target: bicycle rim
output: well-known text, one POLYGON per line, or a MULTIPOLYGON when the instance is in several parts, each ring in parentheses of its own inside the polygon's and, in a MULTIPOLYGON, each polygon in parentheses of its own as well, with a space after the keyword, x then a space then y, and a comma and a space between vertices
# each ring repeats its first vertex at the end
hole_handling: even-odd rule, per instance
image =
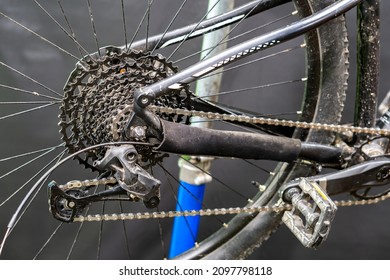
MULTIPOLYGON (((8 24, 4 27, 10 36, 16 31, 22 42, 30 42, 28 46, 10 38, 9 42, 19 47, 11 53, 5 45, 1 50, 6 58, 2 64, 5 73, 2 77, 1 86, 3 98, 1 102, 5 109, 0 123, 2 131, 13 131, 4 139, 5 147, 20 145, 14 159, 7 149, 2 150, 1 163, 5 171, 0 174, 2 182, 11 188, 3 188, 0 194, 1 221, 10 215, 28 188, 48 167, 64 156, 64 150, 57 132, 58 106, 61 102, 63 84, 78 58, 97 52, 105 45, 129 45, 151 35, 161 33, 179 26, 203 20, 206 1, 172 3, 168 22, 163 25, 157 17, 158 13, 166 3, 158 0, 132 4, 120 1, 115 9, 107 9, 104 2, 86 1, 83 5, 64 1, 41 6, 39 1, 30 4, 4 3, 5 11, 2 18, 8 24), (28 6, 35 11, 30 18, 21 18, 22 9, 28 6), (143 12, 126 15, 134 10, 143 12), (203 9, 201 16, 194 12, 203 9), (119 32, 108 32, 115 27, 119 32), (107 10, 115 10, 115 14, 110 14, 107 10)), ((255 55, 223 70, 224 77, 219 102, 237 107, 263 115, 328 123, 336 123, 340 120, 345 94, 345 85, 347 77, 346 33, 343 19, 339 18, 307 35, 305 42, 300 38, 267 53, 255 55), (270 66, 279 64, 279 68, 271 76, 270 66), (286 105, 287 95, 282 94, 297 95, 286 105), (285 57, 293 57, 297 55, 296 59, 284 64, 285 57), (276 110, 269 110, 271 103, 279 103, 276 110), (307 64, 303 63, 307 52, 307 64)), ((165 258, 168 249, 171 220, 159 219, 151 221, 109 222, 70 224, 57 223, 47 210, 46 186, 44 184, 34 196, 15 229, 11 233, 3 252, 3 258, 74 258, 78 259, 93 258, 165 258), (156 232, 154 236, 142 241, 146 232, 156 232), (19 253, 17 246, 24 249, 19 253)), ((235 165, 238 160, 218 160, 213 161, 213 182, 206 191, 208 196, 203 203, 203 208, 244 206, 249 198, 254 201, 252 205, 273 205, 277 200, 276 189, 284 182, 298 176, 309 176, 313 171, 312 167, 304 164, 276 164, 243 161, 240 168, 235 165), (266 186, 266 192, 260 192, 250 184, 253 179, 266 186), (246 182, 238 181, 228 173, 247 173, 246 182), (221 193, 225 194, 222 199, 217 196, 221 193)), ((256 215, 240 214, 235 217, 207 217, 203 219, 198 239, 200 245, 184 254, 180 258, 243 258, 250 254, 279 224, 280 214, 269 213, 256 215)), ((263 33, 296 20, 292 5, 286 5, 264 12, 264 23, 250 19, 231 25, 228 44, 233 45, 254 35, 263 33), (250 34, 245 32, 254 29, 250 34)), ((153 50, 154 54, 161 54, 176 67, 183 69, 198 60, 201 37, 159 50, 153 50)), ((155 211, 173 211, 178 181, 175 175, 177 158, 171 157, 153 169, 153 176, 166 177, 162 191, 163 203, 155 211)), ((93 174, 74 160, 50 176, 63 183, 76 179, 92 178, 93 174)), ((144 211, 143 205, 107 204, 92 205, 89 213, 131 212, 144 211)), ((319 10, 334 1, 295 0, 295 5, 300 16, 305 16, 319 10)), ((305 131, 295 131, 293 136, 315 142, 331 143, 333 137, 323 132, 305 131)), ((236 130, 240 129, 230 124, 216 123, 216 128, 236 130)))
MULTIPOLYGON (((303 104, 304 112, 303 120, 326 123, 336 123, 340 121, 346 95, 348 72, 348 42, 344 18, 341 17, 306 35, 305 39, 308 46, 307 57, 307 67, 308 79, 305 90, 306 95, 303 104), (334 47, 333 52, 327 52, 330 46, 334 47)), ((235 217, 233 224, 237 223, 241 225, 229 233, 221 246, 205 246, 207 253, 202 257, 207 259, 241 259, 246 258, 250 255, 265 242, 280 225, 282 213, 261 213, 254 217, 246 215, 235 217), (241 226, 244 220, 245 226, 241 226)), ((277 176, 271 176, 266 183, 267 191, 259 196, 255 201, 255 205, 274 205, 279 201, 278 188, 284 183, 298 177, 312 176, 317 172, 314 166, 307 166, 299 164, 289 164, 281 163, 276 168, 273 174, 281 174, 277 176)), ((334 139, 332 134, 321 131, 302 131, 297 129, 293 136, 309 142, 316 142, 324 144, 331 144, 334 139)), ((297 11, 303 16, 318 11, 335 1, 295 1, 297 11)), ((211 239, 212 243, 216 241, 211 239)))

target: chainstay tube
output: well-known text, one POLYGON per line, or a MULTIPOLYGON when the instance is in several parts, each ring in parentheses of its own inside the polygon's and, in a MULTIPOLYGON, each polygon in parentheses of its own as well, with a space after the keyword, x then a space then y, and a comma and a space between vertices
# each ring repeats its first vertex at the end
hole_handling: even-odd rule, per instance
POLYGON ((302 142, 298 139, 270 135, 266 134, 220 130, 190 126, 178 123, 161 120, 163 135, 163 140, 156 150, 164 152, 189 155, 197 155, 217 157, 229 157, 247 159, 262 159, 286 162, 292 162, 300 158, 311 160, 321 163, 341 164, 340 160, 343 154, 343 149, 337 147, 321 145, 314 143, 308 143, 302 142))
POLYGON ((255 117, 217 113, 175 108, 164 107, 151 105, 147 108, 155 112, 181 115, 190 117, 194 116, 216 120, 247 123, 263 125, 267 125, 291 127, 306 129, 322 130, 340 133, 345 133, 349 132, 361 134, 377 135, 386 136, 390 136, 390 130, 375 128, 359 127, 346 125, 342 125, 304 122, 298 121, 284 120, 271 118, 255 117))

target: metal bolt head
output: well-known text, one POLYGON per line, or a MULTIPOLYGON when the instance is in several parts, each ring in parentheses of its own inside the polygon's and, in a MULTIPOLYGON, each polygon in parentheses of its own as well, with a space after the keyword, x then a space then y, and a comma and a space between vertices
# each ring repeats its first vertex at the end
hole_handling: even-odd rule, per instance
POLYGON ((149 98, 145 96, 143 98, 142 96, 140 100, 142 104, 147 105, 149 102, 149 98))
POLYGON ((146 137, 146 127, 144 126, 134 126, 130 128, 130 137, 139 140, 144 140, 146 137))

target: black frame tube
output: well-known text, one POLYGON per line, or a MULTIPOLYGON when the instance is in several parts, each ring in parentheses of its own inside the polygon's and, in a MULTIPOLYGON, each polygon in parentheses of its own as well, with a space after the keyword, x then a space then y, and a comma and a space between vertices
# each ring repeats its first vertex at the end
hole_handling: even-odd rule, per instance
POLYGON ((228 157, 250 159, 264 159, 291 162, 297 159, 301 149, 301 140, 256 133, 228 131, 196 127, 166 121, 162 121, 164 134, 164 138, 157 150, 165 152, 189 155, 199 155, 219 157, 228 157))
POLYGON ((357 5, 364 0, 341 0, 319 12, 298 21, 290 25, 258 37, 252 39, 230 48, 217 55, 196 64, 168 78, 147 87, 141 88, 134 93, 135 101, 134 105, 143 108, 147 107, 156 98, 169 93, 173 89, 179 89, 188 84, 210 73, 235 61, 243 58, 260 51, 287 41, 302 35, 312 29, 316 28, 330 20, 343 14, 357 5))
POLYGON ((257 0, 243 5, 228 12, 212 18, 203 20, 201 23, 196 23, 182 28, 167 32, 166 34, 160 34, 148 38, 148 45, 146 50, 146 40, 135 41, 129 48, 146 51, 149 51, 179 43, 183 40, 189 40, 201 36, 205 34, 235 23, 246 17, 250 17, 259 13, 286 3, 291 2, 291 0, 257 0))
MULTIPOLYGON (((190 154, 192 153, 189 146, 199 146, 206 150, 199 150, 199 148, 192 154, 213 155, 219 156, 218 151, 211 151, 209 146, 211 140, 216 141, 214 137, 215 133, 211 130, 205 129, 200 131, 198 128, 190 127, 174 128, 178 130, 186 131, 186 133, 178 135, 166 129, 171 124, 162 124, 146 107, 150 104, 158 97, 169 94, 170 90, 179 89, 184 86, 211 72, 232 62, 272 46, 299 36, 344 13, 358 4, 363 0, 340 0, 340 1, 310 16, 288 26, 274 31, 247 41, 234 47, 230 48, 216 56, 200 62, 170 77, 145 88, 138 89, 134 95, 135 99, 134 108, 135 117, 142 119, 148 125, 161 134, 164 138, 163 143, 158 149, 175 153, 190 154), (195 143, 188 144, 192 136, 197 136, 199 140, 195 143)), ((241 135, 250 136, 242 133, 236 133, 219 137, 218 143, 229 152, 225 152, 220 156, 247 158, 247 153, 238 148, 248 145, 251 149, 255 149, 261 143, 260 139, 255 140, 253 146, 247 143, 248 140, 243 138, 241 135), (233 142, 240 144, 234 148, 228 148, 233 142), (231 139, 227 143, 227 138, 231 139)), ((287 149, 293 149, 289 152, 279 153, 268 153, 264 149, 260 149, 258 154, 263 154, 262 159, 266 159, 284 161, 291 161, 291 158, 298 158, 300 151, 293 147, 295 142, 288 143, 283 140, 274 138, 271 140, 262 137, 262 141, 278 143, 275 147, 287 149), (287 144, 291 146, 286 147, 287 144)), ((317 145, 317 148, 309 147, 304 154, 306 157, 316 155, 316 149, 321 149, 322 145, 317 145)), ((314 160, 322 161, 315 156, 314 160)), ((253 139, 251 134, 249 139, 253 139)), ((216 150, 221 149, 214 147, 216 150)))
POLYGON ((357 59, 358 63, 357 76, 357 86, 355 110, 355 125, 362 127, 371 127, 375 126, 376 121, 377 100, 379 76, 379 55, 380 33, 379 35, 380 21, 379 15, 380 9, 380 0, 366 0, 359 4, 357 10, 358 14, 357 18, 358 24, 357 59))
POLYGON ((163 133, 163 141, 155 150, 165 152, 189 155, 198 155, 218 157, 229 157, 245 159, 253 159, 257 160, 262 159, 287 162, 292 162, 300 158, 310 160, 320 163, 340 165, 342 161, 343 150, 332 146, 328 146, 315 143, 308 143, 302 142, 298 139, 270 135, 266 134, 220 130, 188 126, 183 124, 166 121, 162 121, 163 133))

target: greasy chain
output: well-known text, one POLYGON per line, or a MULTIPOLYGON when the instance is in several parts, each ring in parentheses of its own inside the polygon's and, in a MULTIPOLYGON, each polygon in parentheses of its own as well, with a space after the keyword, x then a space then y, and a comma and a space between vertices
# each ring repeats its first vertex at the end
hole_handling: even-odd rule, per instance
POLYGON ((296 121, 286 120, 282 120, 270 118, 257 117, 253 117, 238 115, 225 114, 199 111, 176 108, 171 108, 159 106, 149 106, 150 109, 155 112, 173 114, 187 116, 193 116, 215 120, 232 121, 249 123, 256 124, 260 124, 278 126, 296 127, 299 128, 308 129, 323 130, 335 132, 349 132, 361 134, 370 134, 375 135, 390 136, 390 130, 384 130, 377 128, 371 128, 357 127, 345 125, 326 124, 318 123, 312 123, 296 121))
MULTIPOLYGON (((259 124, 294 127, 308 129, 324 130, 335 132, 349 132, 363 134, 368 134, 386 136, 390 136, 390 130, 385 130, 374 128, 353 127, 352 126, 302 122, 298 121, 283 120, 268 118, 243 116, 205 112, 183 109, 158 106, 148 106, 153 112, 181 115, 191 117, 198 117, 216 120, 234 121, 259 124)), ((195 210, 177 211, 145 212, 130 213, 110 214, 79 215, 74 218, 74 222, 105 221, 130 220, 150 219, 157 218, 170 218, 184 216, 196 216, 229 215, 243 213, 270 212, 274 212, 287 211, 292 209, 292 205, 281 202, 272 206, 252 206, 195 210)), ((116 184, 116 179, 111 177, 110 178, 79 181, 72 181, 59 187, 63 189, 67 189, 85 187, 89 187, 107 184, 116 184)), ((378 197, 365 200, 343 200, 335 201, 336 206, 341 207, 348 206, 365 205, 374 204, 390 198, 390 193, 378 197)))
MULTIPOLYGON (((255 206, 223 208, 207 209, 196 210, 176 211, 146 212, 112 214, 109 214, 79 215, 74 218, 73 222, 86 222, 107 221, 130 220, 171 218, 185 216, 198 216, 225 215, 229 215, 243 213, 270 212, 274 212, 287 211, 292 209, 292 205, 282 203, 271 206, 255 206)), ((99 180, 97 179, 81 181, 72 181, 64 185, 59 187, 69 189, 73 188, 97 186, 103 184, 115 184, 117 179, 110 177, 112 178, 103 179, 99 180)), ((375 204, 390 198, 390 193, 376 198, 358 201, 350 200, 343 200, 335 201, 336 206, 340 207, 375 204)))

